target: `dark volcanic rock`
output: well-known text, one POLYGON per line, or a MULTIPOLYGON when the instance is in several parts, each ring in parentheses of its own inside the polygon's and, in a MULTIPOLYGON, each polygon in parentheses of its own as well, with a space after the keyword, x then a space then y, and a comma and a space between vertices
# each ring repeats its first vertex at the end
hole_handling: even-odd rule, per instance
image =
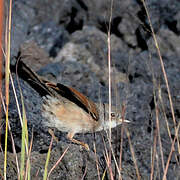
MULTIPOLYGON (((162 162, 166 165, 172 144, 171 142, 176 135, 169 100, 168 93, 161 64, 159 59, 143 4, 141 0, 114 1, 110 26, 111 30, 112 99, 117 108, 125 107, 125 116, 130 122, 125 128, 123 138, 121 138, 121 125, 112 130, 112 147, 118 164, 119 158, 121 141, 123 139, 121 179, 137 179, 136 172, 131 150, 126 133, 129 128, 130 138, 140 175, 144 179, 149 179, 151 174, 152 154, 155 145, 156 151, 154 165, 154 179, 162 178, 164 172, 162 162)), ((17 55, 20 45, 24 62, 41 75, 52 81, 62 83, 74 87, 94 101, 108 102, 108 50, 107 35, 109 24, 111 1, 93 0, 89 1, 75 0, 38 0, 15 0, 13 4, 11 56, 17 55)), ((177 126, 180 118, 180 48, 180 1, 161 0, 157 1, 150 0, 146 2, 155 34, 157 38, 169 84, 177 126)), ((62 133, 55 130, 55 134, 60 142, 54 142, 48 169, 52 167, 68 146, 70 147, 60 163, 51 174, 50 179, 81 179, 85 174, 84 179, 98 179, 97 165, 98 165, 101 179, 105 171, 105 179, 110 179, 105 157, 105 145, 109 149, 107 134, 103 132, 94 134, 76 134, 76 138, 88 143, 90 147, 90 152, 84 151, 79 145, 69 143, 65 137, 66 133, 62 133), (94 153, 94 142, 96 146, 96 157, 94 153)), ((41 115, 41 109, 42 99, 27 83, 20 79, 28 121, 29 138, 31 139, 33 133, 33 144, 31 156, 31 172, 33 179, 39 169, 37 177, 42 179, 46 157, 51 138, 46 127, 42 127, 42 121, 46 120, 41 115)), ((12 132, 18 157, 20 157, 21 145, 21 125, 12 88, 10 84, 10 94, 9 117, 12 132)), ((167 173, 167 180, 179 179, 179 159, 177 141, 174 149, 167 173)), ((17 179, 16 161, 12 155, 12 147, 11 138, 8 137, 8 173, 7 177, 17 179)), ((18 99, 20 99, 20 93, 15 74, 12 74, 18 99)), ((118 179, 118 173, 115 169, 116 166, 112 156, 112 171, 114 175, 114 179, 118 179)), ((2 139, 4 139, 4 128, 2 128, 2 139)), ((0 162, 0 168, 3 168, 3 162, 0 162)), ((5 114, 1 117, 5 122, 5 114)), ((4 144, 2 140, 2 147, 4 150, 4 144)), ((15 60, 11 60, 13 65, 15 60)))

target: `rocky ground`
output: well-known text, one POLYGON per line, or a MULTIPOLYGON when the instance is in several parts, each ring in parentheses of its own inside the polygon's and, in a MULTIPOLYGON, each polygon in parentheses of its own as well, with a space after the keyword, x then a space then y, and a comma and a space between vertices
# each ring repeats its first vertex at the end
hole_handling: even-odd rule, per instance
MULTIPOLYGON (((20 51, 25 56, 24 61, 39 74, 55 82, 59 82, 74 87, 94 101, 108 102, 108 78, 107 55, 108 51, 107 42, 107 32, 110 14, 110 1, 98 0, 85 1, 79 0, 38 0, 15 0, 13 4, 11 62, 13 67, 15 61, 13 57, 20 51)), ((163 155, 165 166, 171 149, 171 143, 166 124, 166 118, 169 124, 171 138, 175 138, 175 131, 164 78, 159 60, 143 5, 140 0, 115 0, 113 5, 111 28, 111 42, 113 101, 120 108, 122 104, 126 105, 126 116, 131 122, 126 126, 130 133, 130 137, 141 178, 150 179, 154 138, 157 132, 156 115, 158 109, 158 114, 163 155), (157 103, 157 109, 155 105, 155 99, 157 103)), ((154 30, 158 40, 160 49, 168 79, 177 123, 180 119, 180 5, 180 1, 161 0, 157 1, 149 0, 147 4, 154 30)), ((49 167, 51 168, 70 144, 70 147, 61 162, 51 174, 50 179, 80 179, 85 175, 84 179, 99 179, 96 164, 96 157, 98 159, 101 178, 106 168, 106 162, 104 156, 104 150, 103 137, 108 146, 107 138, 105 132, 93 134, 76 135, 76 138, 88 143, 91 150, 87 152, 79 146, 66 141, 66 134, 56 131, 55 135, 60 139, 58 143, 54 142, 49 167), (93 145, 95 141, 97 152, 95 156, 93 145)), ((32 179, 42 179, 47 153, 51 138, 46 127, 42 127, 43 118, 41 114, 42 99, 27 83, 20 79, 20 83, 23 90, 24 100, 26 108, 30 139, 33 133, 33 147, 31 155, 31 167, 32 179)), ((19 158, 21 149, 21 127, 12 88, 10 85, 10 109, 9 118, 16 149, 19 158)), ((124 130, 123 143, 122 170, 121 169, 122 178, 126 180, 137 179, 135 167, 127 136, 124 130)), ((168 169, 167 180, 180 179, 180 170, 178 149, 176 145, 168 169)), ((12 148, 11 137, 8 138, 8 179, 17 179, 17 170, 12 148)), ((163 179, 163 170, 159 141, 157 139, 154 179, 163 179)), ((117 161, 119 157, 119 148, 121 141, 121 127, 116 127, 112 133, 112 144, 117 161)), ((16 76, 13 72, 13 77, 18 97, 20 98, 16 76)), ((119 179, 112 160, 112 166, 115 179, 119 179)), ((0 157, 0 169, 3 170, 3 159, 0 157)), ((104 179, 110 179, 108 170, 104 179)), ((1 137, 4 139, 4 130, 1 137)))

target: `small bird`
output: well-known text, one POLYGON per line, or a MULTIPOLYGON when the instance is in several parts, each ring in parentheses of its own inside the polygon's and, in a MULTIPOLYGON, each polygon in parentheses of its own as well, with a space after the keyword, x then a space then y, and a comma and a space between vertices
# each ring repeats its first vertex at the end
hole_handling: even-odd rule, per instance
MULTIPOLYGON (((44 125, 50 128, 55 128, 63 132, 67 132, 67 138, 73 142, 80 145, 89 150, 89 146, 83 142, 77 140, 73 138, 76 133, 84 133, 91 132, 91 133, 103 130, 109 129, 109 127, 113 128, 122 123, 123 122, 130 122, 127 120, 123 120, 120 112, 111 111, 111 120, 109 120, 109 105, 103 103, 99 104, 93 102, 84 95, 73 88, 64 85, 59 83, 55 84, 38 75, 25 64, 22 60, 21 52, 17 55, 16 66, 16 71, 18 75, 23 79, 30 84, 30 86, 36 90, 40 95, 43 99, 42 111, 42 115, 46 120, 44 123, 44 125)), ((115 110, 116 108, 112 106, 112 110, 115 110)))

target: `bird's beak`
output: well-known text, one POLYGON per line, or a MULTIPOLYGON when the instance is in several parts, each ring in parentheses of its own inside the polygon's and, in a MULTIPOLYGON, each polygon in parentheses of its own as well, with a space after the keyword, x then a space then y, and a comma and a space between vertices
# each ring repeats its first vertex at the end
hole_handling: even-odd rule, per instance
POLYGON ((129 123, 131 122, 128 120, 122 120, 122 122, 129 123))
POLYGON ((131 121, 125 119, 119 118, 118 117, 119 121, 121 121, 123 123, 130 123, 131 121))

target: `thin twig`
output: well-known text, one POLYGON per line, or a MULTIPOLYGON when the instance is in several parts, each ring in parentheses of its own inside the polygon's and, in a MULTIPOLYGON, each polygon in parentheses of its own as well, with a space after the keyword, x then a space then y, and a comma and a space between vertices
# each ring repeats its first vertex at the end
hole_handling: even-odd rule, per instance
POLYGON ((132 156, 136 171, 137 179, 140 180, 141 178, 137 164, 137 163, 134 151, 131 141, 129 132, 127 128, 126 127, 126 132, 128 139, 129 143, 132 156))
POLYGON ((94 141, 93 146, 94 144, 94 150, 96 161, 96 165, 98 176, 98 180, 100 180, 100 175, 99 168, 97 155, 96 150, 96 146, 94 141))
POLYGON ((66 153, 69 148, 69 146, 68 146, 63 153, 59 159, 51 169, 48 174, 48 179, 50 176, 50 175, 52 172, 61 161, 63 157, 64 157, 66 153))

